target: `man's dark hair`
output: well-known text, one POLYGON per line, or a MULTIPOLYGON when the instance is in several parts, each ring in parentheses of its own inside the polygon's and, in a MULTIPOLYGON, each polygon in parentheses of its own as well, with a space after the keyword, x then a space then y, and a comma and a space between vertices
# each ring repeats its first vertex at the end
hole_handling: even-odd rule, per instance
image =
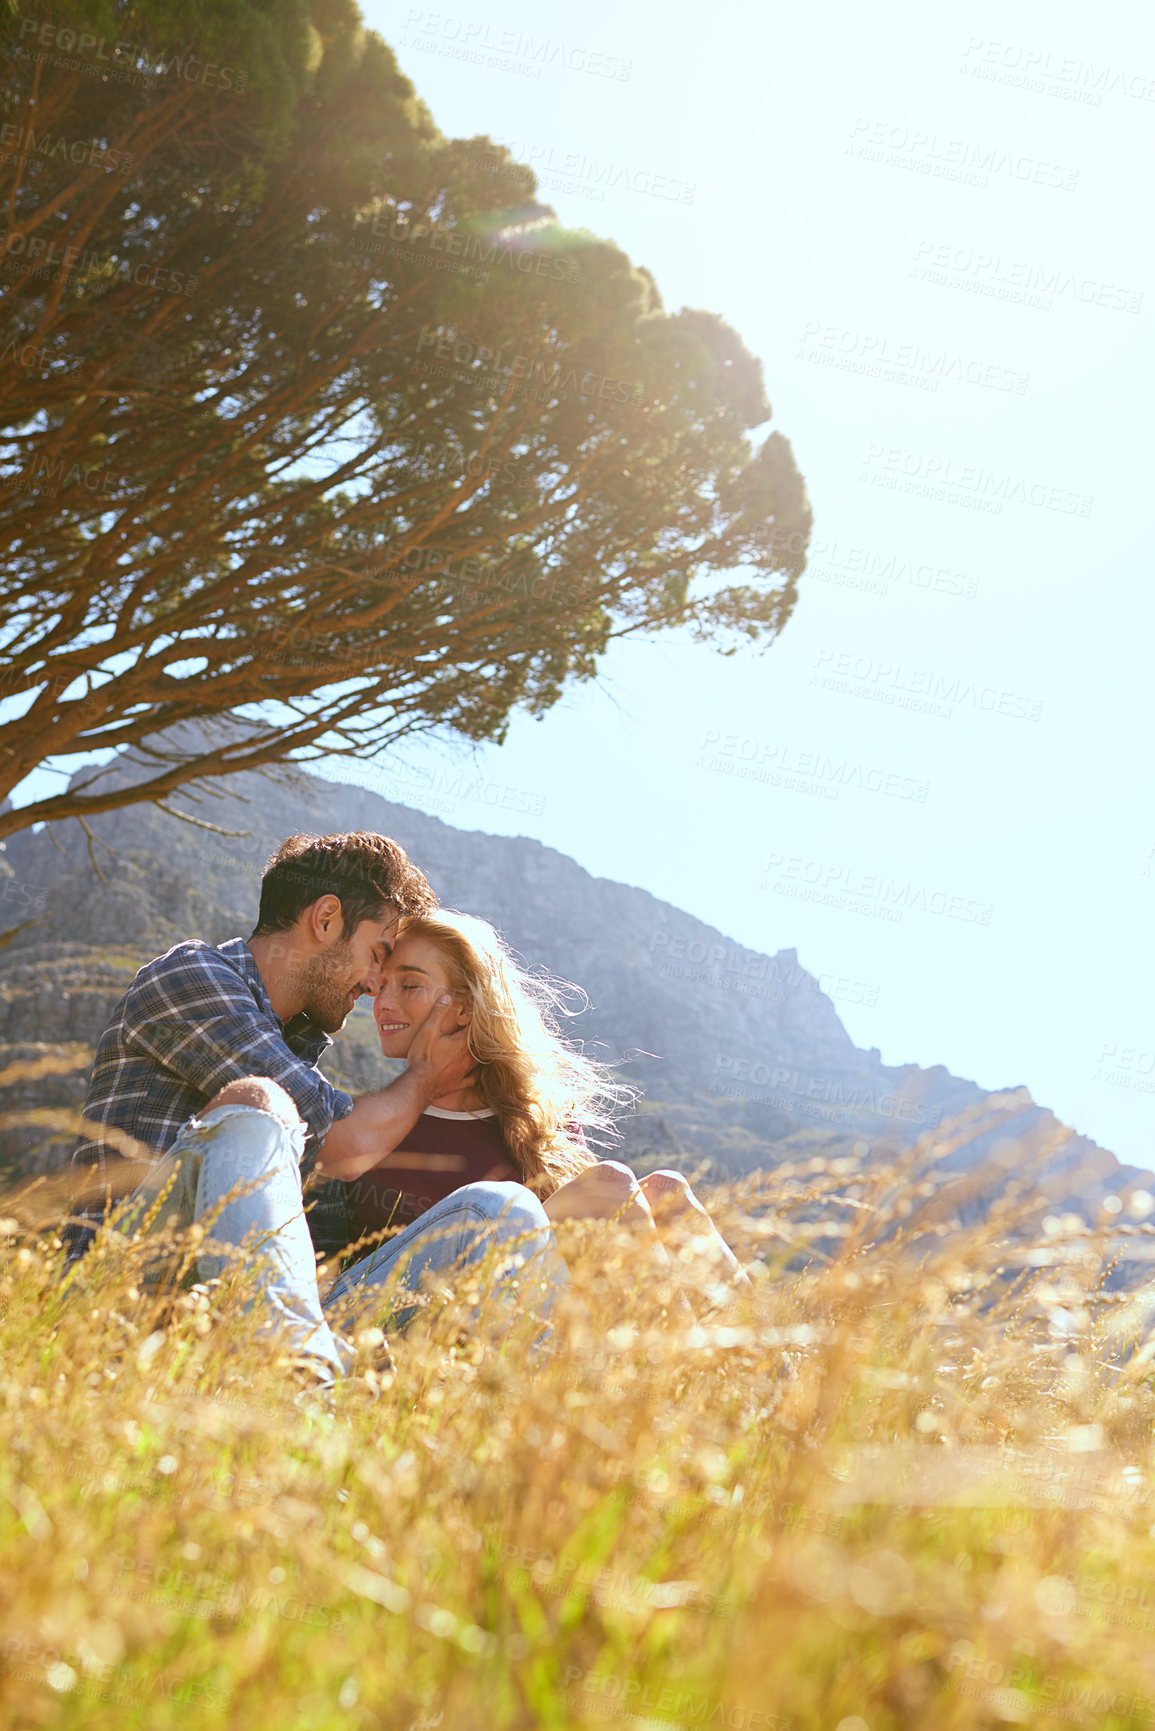
POLYGON ((262 879, 258 920, 252 937, 291 929, 301 914, 327 893, 340 898, 344 938, 349 938, 364 919, 382 919, 388 908, 394 908, 402 918, 433 911, 438 901, 427 881, 396 842, 375 832, 353 832, 319 836, 299 834, 287 838, 272 855, 262 879))

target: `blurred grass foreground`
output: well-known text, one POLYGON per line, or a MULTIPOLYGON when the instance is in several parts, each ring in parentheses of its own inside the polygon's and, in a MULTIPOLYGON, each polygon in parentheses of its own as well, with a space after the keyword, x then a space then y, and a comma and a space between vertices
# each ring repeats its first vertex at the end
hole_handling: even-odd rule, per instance
POLYGON ((639 1286, 628 1232, 570 1227, 575 1285, 544 1360, 514 1334, 496 1344, 461 1329, 469 1293, 435 1294, 385 1370, 379 1330, 360 1328, 358 1373, 326 1399, 303 1392, 237 1300, 246 1275, 164 1294, 146 1283, 156 1244, 109 1235, 62 1288, 58 1198, 43 1181, 6 1198, 0 1229, 3 1433, 0 1720, 6 1727, 246 1727, 493 1731, 506 1727, 723 1727, 738 1731, 1023 1725, 1145 1726, 1155 1722, 1153 1406, 1142 1299, 1111 1282, 1120 1259, 1143 1257, 1151 1227, 1050 1215, 1021 1171, 980 1223, 966 1224, 935 1164, 951 1129, 946 1126, 906 1153, 815 1156, 710 1192, 712 1210, 753 1277, 749 1290, 712 1288, 692 1237, 673 1247, 667 1291, 652 1274, 639 1286))

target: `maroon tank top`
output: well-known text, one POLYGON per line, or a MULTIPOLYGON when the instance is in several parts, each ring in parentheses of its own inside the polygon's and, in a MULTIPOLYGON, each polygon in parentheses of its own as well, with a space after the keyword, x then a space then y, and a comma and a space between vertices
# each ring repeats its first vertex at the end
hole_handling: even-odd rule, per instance
POLYGON ((427 1107, 413 1128, 381 1164, 364 1173, 350 1185, 348 1202, 351 1232, 354 1239, 383 1228, 408 1226, 430 1207, 463 1186, 485 1180, 521 1182, 521 1175, 510 1159, 496 1114, 480 1116, 427 1107))

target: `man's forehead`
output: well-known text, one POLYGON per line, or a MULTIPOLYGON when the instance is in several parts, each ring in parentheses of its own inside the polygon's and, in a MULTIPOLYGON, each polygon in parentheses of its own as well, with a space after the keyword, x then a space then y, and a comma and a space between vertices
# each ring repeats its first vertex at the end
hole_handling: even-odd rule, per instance
POLYGON ((398 931, 398 915, 396 909, 392 909, 378 917, 369 917, 358 923, 356 937, 363 942, 367 941, 374 947, 383 946, 390 949, 396 941, 398 931))
POLYGON ((397 910, 391 908, 386 915, 373 923, 375 935, 375 940, 384 944, 391 949, 397 938, 399 927, 399 916, 397 910))

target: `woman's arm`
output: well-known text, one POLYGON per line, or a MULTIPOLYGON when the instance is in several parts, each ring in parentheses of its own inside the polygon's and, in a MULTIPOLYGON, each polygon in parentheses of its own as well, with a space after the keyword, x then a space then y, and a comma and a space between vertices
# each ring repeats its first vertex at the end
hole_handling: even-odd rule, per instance
POLYGON ((455 1022, 451 1030, 441 1028, 447 1000, 436 1003, 414 1037, 405 1072, 387 1087, 355 1098, 352 1110, 334 1124, 325 1137, 316 1166, 325 1176, 348 1182, 381 1164, 416 1124, 428 1104, 464 1085, 475 1065, 462 1029, 455 1022))

